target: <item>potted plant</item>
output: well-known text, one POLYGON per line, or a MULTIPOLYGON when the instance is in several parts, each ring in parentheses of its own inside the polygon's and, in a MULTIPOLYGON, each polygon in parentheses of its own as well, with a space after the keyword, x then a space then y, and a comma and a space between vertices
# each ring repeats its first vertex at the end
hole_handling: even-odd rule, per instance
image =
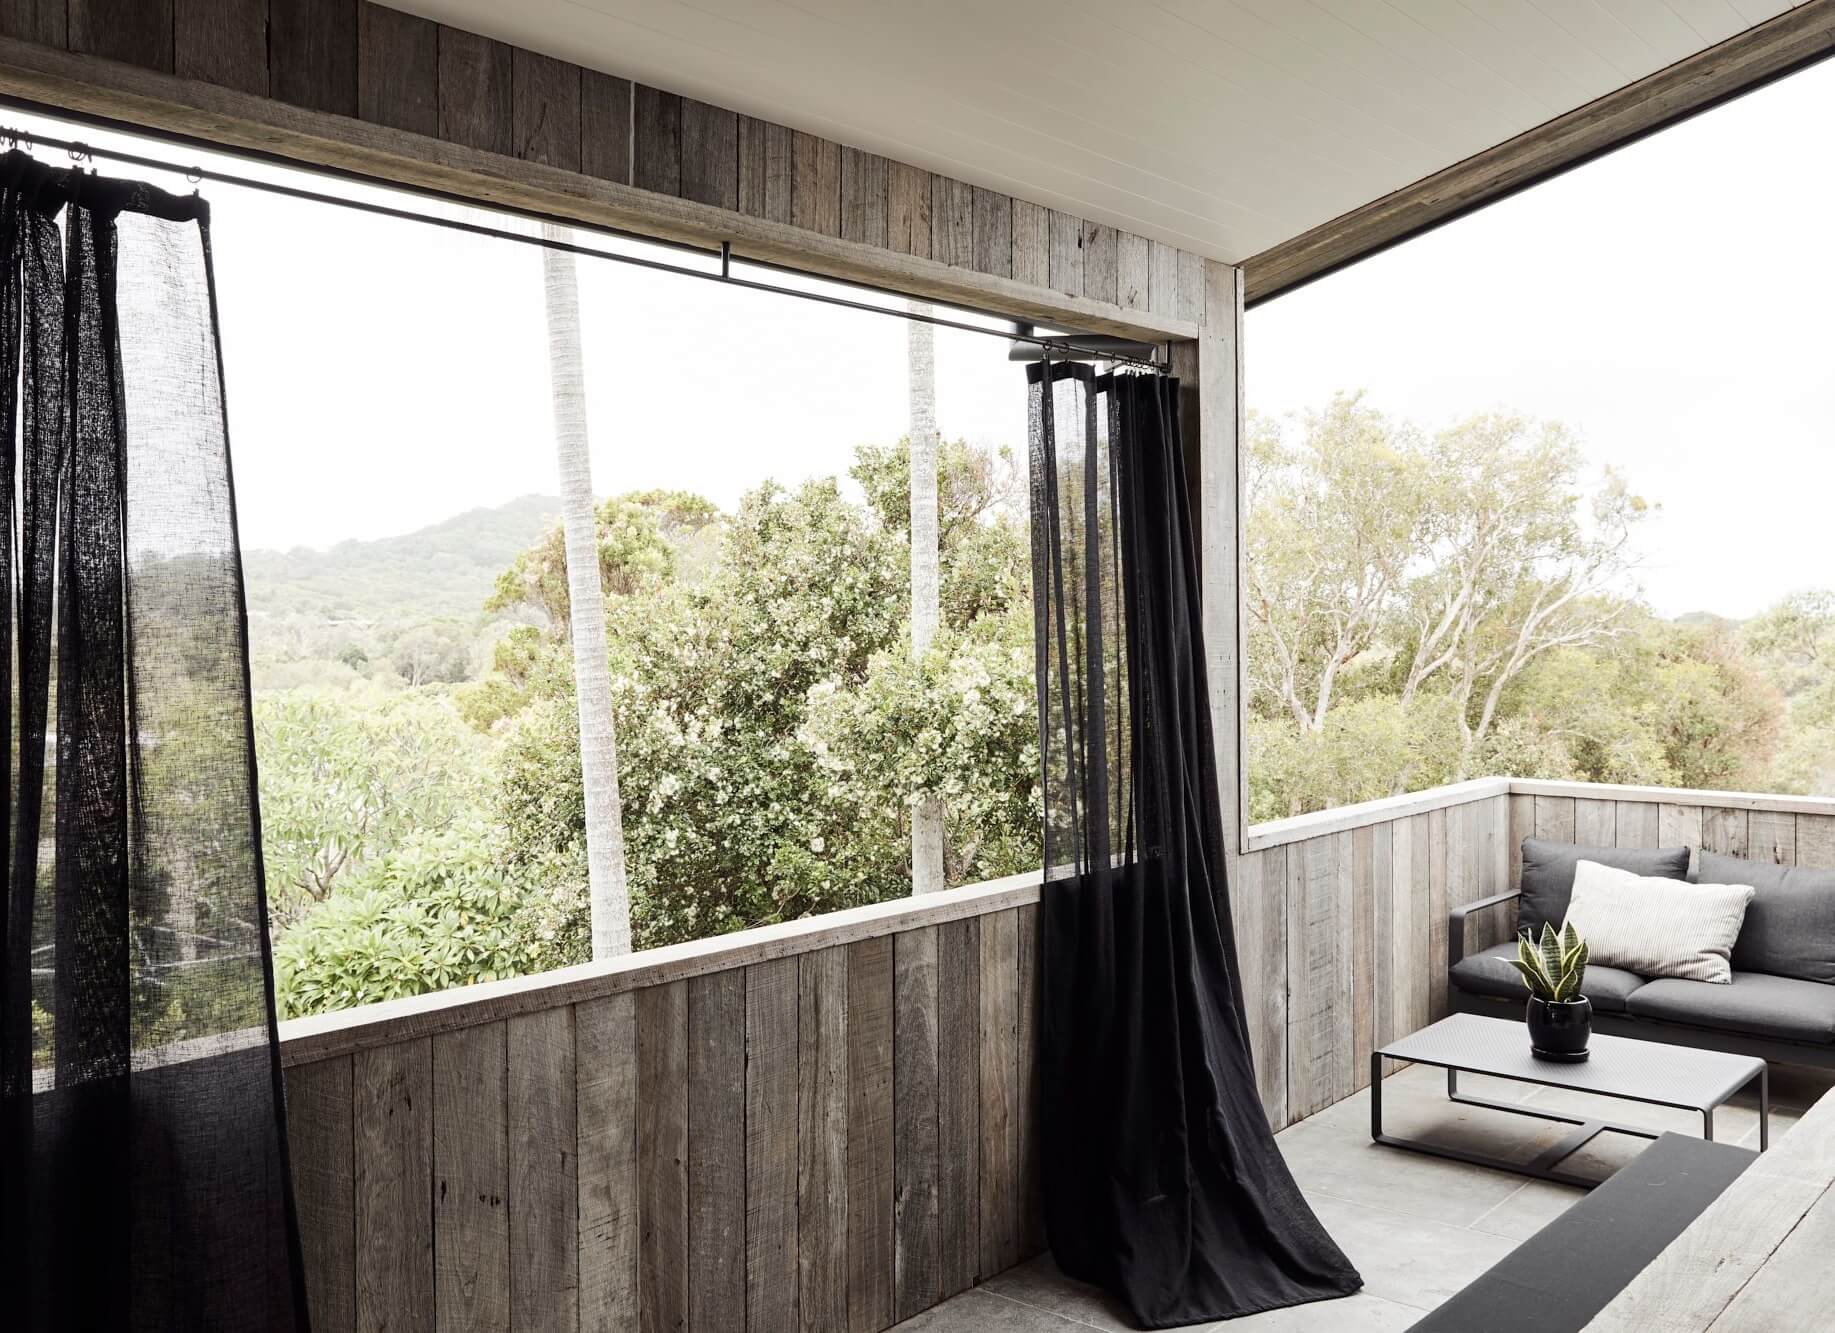
POLYGON ((1528 935, 1518 937, 1518 957, 1510 961, 1522 975, 1529 991, 1525 1015, 1533 1053, 1539 1059, 1561 1062, 1579 1062, 1587 1059, 1592 1009, 1589 999, 1579 993, 1585 972, 1589 948, 1570 924, 1564 926, 1560 935, 1545 921, 1539 942, 1533 943, 1528 935))

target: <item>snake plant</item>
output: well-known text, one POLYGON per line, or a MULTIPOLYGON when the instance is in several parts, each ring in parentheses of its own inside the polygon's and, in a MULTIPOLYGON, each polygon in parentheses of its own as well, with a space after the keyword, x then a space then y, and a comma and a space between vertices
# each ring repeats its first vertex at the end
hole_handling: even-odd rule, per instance
POLYGON ((1540 940, 1533 943, 1528 933, 1518 937, 1518 958, 1507 960, 1521 973, 1532 995, 1547 1002, 1560 1003, 1578 998, 1587 963, 1588 947, 1571 924, 1565 924, 1559 937, 1549 923, 1544 922, 1540 940))

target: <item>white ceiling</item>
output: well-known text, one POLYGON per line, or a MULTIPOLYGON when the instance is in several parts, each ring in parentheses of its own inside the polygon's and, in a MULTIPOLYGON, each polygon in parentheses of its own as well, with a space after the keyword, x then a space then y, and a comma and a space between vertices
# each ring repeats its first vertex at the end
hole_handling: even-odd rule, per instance
POLYGON ((1238 261, 1674 62, 1792 6, 1780 0, 940 0, 388 0, 394 7, 870 150, 1229 261, 1238 261))

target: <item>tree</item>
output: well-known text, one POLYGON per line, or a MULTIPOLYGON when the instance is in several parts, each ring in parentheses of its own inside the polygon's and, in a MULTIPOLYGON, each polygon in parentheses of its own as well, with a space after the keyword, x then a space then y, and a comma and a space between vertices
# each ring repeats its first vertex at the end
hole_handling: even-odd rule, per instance
POLYGON ((573 649, 592 924, 593 955, 597 960, 630 951, 630 909, 604 621, 604 602, 591 481, 577 279, 572 253, 558 246, 571 240, 568 230, 545 223, 544 235, 552 244, 543 250, 544 290, 556 442, 561 485, 570 631, 573 649))
MULTIPOLYGON (((933 326, 927 322, 931 307, 913 301, 908 329, 909 462, 909 553, 911 610, 910 651, 914 662, 923 660, 935 638, 940 616, 940 575, 938 546, 937 441, 933 326)), ((923 796, 912 806, 912 894, 940 891, 945 885, 943 806, 937 796, 923 796)))
MULTIPOLYGON (((411 687, 435 683, 452 683, 465 680, 471 673, 471 636, 463 625, 448 619, 417 624, 405 631, 395 642, 391 655, 392 664, 404 682, 411 687)), ((360 669, 359 663, 344 655, 339 658, 354 670, 360 669)))

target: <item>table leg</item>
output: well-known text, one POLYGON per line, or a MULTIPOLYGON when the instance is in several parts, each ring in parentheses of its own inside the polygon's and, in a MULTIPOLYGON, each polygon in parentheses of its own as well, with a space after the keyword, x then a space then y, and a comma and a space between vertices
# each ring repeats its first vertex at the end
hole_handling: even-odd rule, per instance
POLYGON ((1760 1152, 1768 1151, 1769 1093, 1768 1064, 1761 1068, 1760 1077, 1761 1089, 1760 1152))
POLYGON ((1447 1092, 1448 1098, 1457 1098, 1457 1079, 1458 1071, 1450 1067, 1446 1070, 1447 1092))
POLYGON ((1710 1142, 1714 1142, 1713 1108, 1705 1108, 1702 1112, 1704 1124, 1703 1136, 1704 1140, 1710 1142))
POLYGON ((1380 1055, 1373 1054, 1371 1058, 1371 1078, 1370 1082, 1371 1104, 1371 1136, 1373 1141, 1381 1140, 1382 1136, 1382 1059, 1380 1055))

